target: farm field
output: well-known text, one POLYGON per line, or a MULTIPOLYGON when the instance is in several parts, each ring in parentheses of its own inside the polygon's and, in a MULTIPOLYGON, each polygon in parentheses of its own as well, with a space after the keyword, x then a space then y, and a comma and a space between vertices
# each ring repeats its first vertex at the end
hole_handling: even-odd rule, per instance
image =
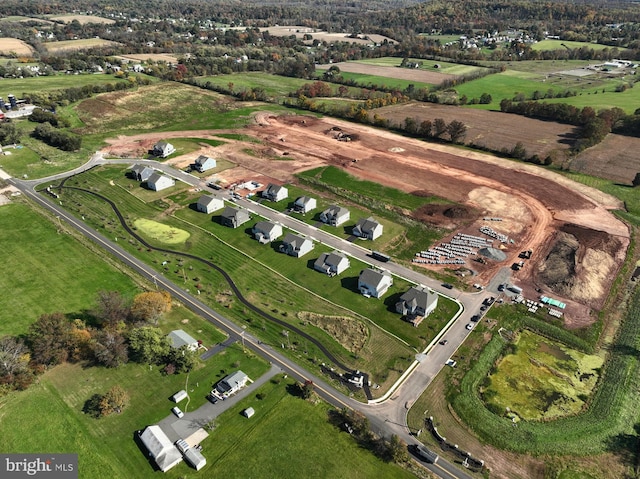
POLYGON ((56 90, 69 88, 82 87, 88 85, 95 85, 114 84, 127 81, 126 79, 107 74, 89 74, 75 75, 58 74, 49 76, 41 76, 17 79, 8 78, 4 79, 0 83, 0 96, 6 99, 8 94, 13 94, 19 97, 30 94, 50 92, 56 90))
MULTIPOLYGON (((483 70, 483 68, 475 66, 455 63, 424 59, 412 58, 407 59, 411 62, 422 63, 418 70, 423 70, 432 71, 438 73, 456 75, 463 75, 483 70)), ((380 66, 393 67, 400 67, 401 63, 403 59, 396 57, 383 57, 379 58, 358 60, 357 63, 380 66)))
POLYGON ((3 246, 0 250, 0 259, 6 272, 0 278, 0 289, 12 292, 3 296, 3 306, 0 310, 0 335, 26 333, 28 326, 42 314, 60 311, 67 315, 81 317, 94 306, 97 293, 102 290, 121 290, 126 297, 133 297, 139 287, 133 280, 108 261, 97 259, 95 253, 81 244, 69 234, 66 226, 57 225, 47 218, 34 211, 20 200, 13 200, 11 204, 0 206, 0 242, 3 246))
MULTIPOLYGON (((357 37, 352 37, 349 33, 331 32, 331 33, 317 29, 303 26, 287 25, 280 26, 270 26, 266 28, 260 28, 261 31, 268 31, 270 35, 279 36, 289 36, 294 35, 298 38, 302 38, 306 34, 311 35, 312 39, 308 41, 310 43, 315 40, 330 42, 343 42, 363 44, 382 43, 385 39, 389 41, 393 41, 392 39, 378 34, 366 34, 366 39, 364 34, 357 37)), ((244 30, 244 27, 237 27, 244 30)))
MULTIPOLYGON (((288 96, 310 81, 291 77, 286 77, 255 72, 199 77, 197 79, 198 83, 202 85, 209 83, 229 90, 229 84, 233 84, 233 90, 237 92, 254 88, 259 88, 264 89, 266 95, 271 98, 284 97, 288 96)), ((332 90, 337 90, 337 86, 331 84, 332 90)))
POLYGON ((340 62, 332 65, 340 68, 342 76, 346 78, 344 74, 354 74, 363 75, 357 83, 361 84, 374 83, 379 85, 384 84, 392 85, 391 79, 408 81, 416 84, 438 85, 445 80, 454 79, 456 75, 421 69, 400 68, 396 66, 382 66, 374 64, 358 62, 340 62), (379 78, 387 78, 386 82, 382 82, 379 78))
MULTIPOLYGON (((603 141, 596 145, 579 153, 576 157, 565 165, 570 171, 594 177, 608 179, 626 185, 630 185, 634 178, 636 173, 640 171, 640 159, 637 154, 640 144, 640 138, 619 135, 609 134, 603 141)), ((629 202, 628 208, 633 208, 633 202, 629 202)), ((628 188, 629 193, 633 193, 632 189, 628 188)))
POLYGON ((94 48, 100 48, 105 46, 120 45, 116 42, 115 42, 98 38, 88 38, 90 39, 69 40, 65 40, 53 42, 47 42, 42 44, 44 49, 51 53, 67 51, 71 51, 84 50, 94 48))
POLYGON ((14 53, 21 56, 29 56, 33 54, 33 50, 32 47, 23 41, 15 38, 0 38, 0 55, 9 55, 14 53))
POLYGON ((153 63, 160 62, 164 62, 169 64, 178 63, 178 56, 176 55, 165 53, 146 53, 142 54, 125 54, 117 56, 124 59, 130 59, 141 62, 146 62, 148 61, 153 63))
POLYGON ((614 48, 620 51, 625 50, 627 48, 617 47, 613 47, 606 45, 596 43, 551 39, 545 39, 531 45, 531 49, 539 51, 548 50, 566 50, 565 46, 571 49, 579 49, 584 48, 596 50, 602 50, 606 49, 613 50, 614 48))
POLYGON ((114 24, 115 20, 97 16, 93 15, 70 15, 66 15, 48 16, 49 20, 60 22, 67 24, 77 21, 82 25, 91 23, 102 24, 114 24))

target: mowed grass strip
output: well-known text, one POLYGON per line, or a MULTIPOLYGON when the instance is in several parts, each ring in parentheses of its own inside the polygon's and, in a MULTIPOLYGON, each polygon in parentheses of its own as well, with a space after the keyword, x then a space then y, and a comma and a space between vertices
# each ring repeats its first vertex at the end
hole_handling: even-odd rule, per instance
POLYGON ((11 204, 0 207, 0 258, 4 272, 0 277, 0 289, 4 292, 0 317, 0 335, 25 333, 30 325, 42 314, 60 311, 68 315, 81 315, 94 306, 97 293, 102 290, 118 290, 131 297, 139 290, 133 280, 114 267, 105 262, 93 252, 68 234, 68 228, 61 223, 57 224, 35 212, 27 205, 17 200, 11 204))

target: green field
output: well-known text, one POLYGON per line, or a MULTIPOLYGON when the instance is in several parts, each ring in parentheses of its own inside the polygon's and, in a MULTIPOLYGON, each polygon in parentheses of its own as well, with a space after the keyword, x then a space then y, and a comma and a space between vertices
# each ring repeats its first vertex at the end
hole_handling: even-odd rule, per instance
POLYGON ((104 74, 89 74, 75 75, 57 74, 49 76, 43 76, 15 79, 9 78, 3 79, 0 85, 0 96, 6 99, 8 94, 13 94, 20 98, 29 94, 40 93, 56 90, 71 88, 79 88, 89 85, 94 85, 115 84, 121 82, 129 82, 124 78, 119 78, 114 75, 104 74))
POLYGON ((497 371, 488 376, 487 384, 483 389, 483 396, 491 409, 500 413, 509 410, 508 418, 530 420, 551 419, 579 413, 590 395, 599 377, 598 371, 603 363, 603 358, 582 353, 528 331, 522 331, 515 344, 515 353, 504 356, 497 365, 497 371))
POLYGON ((190 235, 187 231, 160 223, 155 221, 142 218, 134 220, 133 224, 140 234, 164 244, 175 245, 183 243, 188 239, 190 235))
MULTIPOLYGON (((612 50, 614 47, 609 46, 595 43, 574 41, 570 41, 554 39, 546 39, 530 45, 532 49, 537 51, 552 50, 566 50, 565 46, 571 49, 578 49, 585 48, 599 51, 606 49, 612 50)), ((619 51, 626 50, 626 48, 615 47, 619 51)))
POLYGON ((229 83, 233 84, 233 91, 238 92, 255 88, 260 88, 264 90, 266 95, 273 98, 284 97, 297 90, 310 81, 301 79, 256 72, 254 73, 243 73, 202 77, 195 78, 198 84, 204 85, 208 83, 225 89, 229 89, 229 83))
POLYGON ((82 317, 94 306, 97 293, 102 290, 116 290, 131 298, 139 290, 133 280, 111 264, 100 259, 68 233, 68 227, 42 216, 21 201, 16 201, 11 205, 0 206, 0 257, 4 272, 0 277, 0 288, 5 292, 0 310, 0 335, 25 333, 31 323, 44 313, 62 312, 71 317, 82 317))
MULTIPOLYGON (((343 71, 340 74, 345 81, 352 81, 359 86, 364 88, 381 87, 391 89, 402 90, 406 89, 409 85, 413 85, 417 89, 428 89, 434 86, 433 84, 380 76, 356 73, 352 73, 343 71)), ((321 74, 325 71, 317 67, 316 72, 321 74)))
MULTIPOLYGON (((408 58, 409 61, 422 63, 420 70, 426 70, 444 74, 458 75, 460 76, 476 72, 481 70, 484 68, 475 66, 455 63, 432 60, 416 58, 408 58), (436 70, 435 66, 436 64, 440 66, 436 70)), ((402 58, 394 57, 383 57, 379 58, 358 60, 358 63, 382 66, 395 67, 399 67, 402 61, 402 58)))

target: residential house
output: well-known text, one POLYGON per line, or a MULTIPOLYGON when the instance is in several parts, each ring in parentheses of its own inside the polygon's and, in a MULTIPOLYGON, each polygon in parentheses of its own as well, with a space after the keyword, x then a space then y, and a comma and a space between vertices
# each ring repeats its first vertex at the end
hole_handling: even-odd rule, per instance
POLYGON ((293 208, 295 212, 305 214, 313 210, 317 207, 317 203, 316 199, 311 197, 306 196, 302 196, 297 198, 294 203, 293 208))
POLYGON ((147 187, 152 190, 156 191, 160 191, 168 188, 175 185, 175 180, 171 177, 155 172, 147 179, 147 187))
POLYGON ((181 462, 183 458, 180 452, 158 425, 147 426, 139 436, 140 440, 148 450, 150 455, 154 460, 161 471, 165 472, 181 462))
POLYGON ((280 251, 294 257, 299 258, 313 249, 313 243, 310 239, 290 233, 288 233, 283 240, 282 244, 279 246, 280 251))
POLYGON ((360 219, 353 228, 352 233, 353 235, 361 238, 370 240, 374 240, 381 236, 383 231, 383 225, 375 220, 371 217, 365 219, 360 219))
POLYGON ((138 164, 131 167, 131 176, 136 180, 142 182, 147 181, 151 175, 156 171, 148 166, 138 164))
POLYGON ((217 161, 214 159, 204 155, 200 155, 194 162, 194 166, 197 171, 201 173, 214 168, 217 166, 217 161))
POLYGON ((318 259, 314 262, 314 269, 330 276, 339 275, 350 266, 350 262, 346 255, 337 251, 334 251, 330 253, 322 253, 318 259))
POLYGON ((192 351, 198 350, 199 345, 198 341, 191 336, 182 329, 171 331, 168 335, 168 337, 171 347, 175 349, 178 349, 185 346, 192 351))
POLYGON ((153 146, 153 155, 161 158, 165 158, 167 157, 176 151, 173 145, 165 141, 160 141, 153 146))
POLYGON ((379 298, 385 294, 390 286, 394 283, 392 277, 388 272, 377 270, 369 267, 368 269, 362 270, 358 279, 358 288, 362 295, 366 297, 370 297, 379 298))
POLYGON ((288 196, 288 189, 283 186, 269 183, 267 187, 262 193, 262 197, 274 202, 277 202, 287 198, 288 196))
POLYGON ((232 207, 226 207, 221 214, 221 224, 229 227, 236 228, 249 221, 250 219, 249 213, 245 210, 232 207))
POLYGON ((199 198, 196 204, 197 211, 203 212, 209 214, 220 209, 224 208, 224 201, 217 197, 209 195, 204 195, 199 198))
POLYGON ((244 387, 249 380, 249 377, 245 373, 239 370, 222 379, 216 386, 216 391, 224 397, 227 397, 235 393, 244 387))
POLYGON ((435 292, 424 286, 414 286, 402 295, 395 306, 396 311, 406 317, 407 320, 417 327, 423 319, 434 311, 438 303, 438 296, 435 292))
POLYGON ((348 209, 335 205, 333 205, 322 211, 320 215, 320 219, 323 223, 328 224, 332 226, 339 226, 344 223, 350 219, 350 212, 348 209))
POLYGON ((254 236, 260 243, 265 244, 273 241, 283 235, 282 225, 268 221, 260 221, 253 227, 252 232, 254 236))

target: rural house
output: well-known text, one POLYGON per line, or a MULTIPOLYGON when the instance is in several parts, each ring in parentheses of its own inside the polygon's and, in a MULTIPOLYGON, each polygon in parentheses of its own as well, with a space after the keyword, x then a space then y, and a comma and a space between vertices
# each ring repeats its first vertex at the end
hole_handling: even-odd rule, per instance
POLYGON ((204 195, 199 198, 196 204, 197 211, 203 212, 209 214, 220 209, 224 207, 224 201, 217 197, 209 195, 204 195))
POLYGON ((288 189, 283 186, 269 183, 267 187, 262 193, 262 197, 274 202, 277 202, 287 198, 288 196, 288 189))
POLYGON ((435 292, 424 286, 414 286, 402 295, 395 306, 396 311, 406 317, 407 320, 417 327, 423 319, 434 311, 438 303, 438 296, 435 292))
POLYGON ((245 373, 240 370, 227 376, 217 383, 216 388, 217 392, 223 396, 223 397, 227 397, 235 393, 244 387, 249 380, 249 377, 245 373))
POLYGON ((208 157, 204 155, 200 155, 194 162, 194 166, 197 171, 201 173, 214 168, 217 166, 217 162, 215 159, 208 157))
POLYGON ((306 196, 301 196, 296 199, 294 203, 293 208, 295 212, 305 214, 313 210, 317 207, 317 203, 315 198, 310 197, 306 196))
POLYGON ((155 172, 147 179, 147 187, 152 190, 156 191, 160 191, 168 188, 175 185, 175 180, 171 177, 155 172))
POLYGON ((139 165, 134 165, 131 169, 131 176, 136 180, 142 182, 147 181, 151 175, 156 171, 148 166, 137 164, 139 165))
POLYGON ((160 141, 153 146, 153 155, 161 158, 165 158, 175 152, 176 150, 173 145, 165 141, 160 141))
POLYGON ((175 349, 178 349, 185 346, 192 351, 198 350, 199 345, 198 341, 191 336, 182 329, 171 331, 168 335, 168 337, 171 347, 175 349))
POLYGON ((245 210, 231 207, 226 207, 223 211, 221 215, 221 224, 229 227, 236 228, 249 221, 250 219, 249 213, 245 210))
POLYGON ((383 231, 383 225, 378 222, 371 217, 365 219, 360 219, 353 228, 352 233, 353 235, 363 239, 374 240, 381 236, 383 231))
POLYGON ((142 442, 149 452, 149 454, 154 460, 161 471, 165 472, 172 468, 183 460, 182 454, 180 452, 158 425, 153 425, 145 428, 143 432, 139 434, 140 441, 142 442))
POLYGON ((333 205, 322 211, 320 215, 320 219, 323 223, 328 224, 332 226, 339 226, 344 223, 350 219, 350 212, 348 209, 335 205, 333 205))
POLYGON ((392 277, 389 273, 374 269, 368 268, 369 269, 362 270, 358 279, 358 288, 362 295, 366 297, 370 297, 379 298, 384 295, 393 283, 392 277))
POLYGON ((290 233, 288 233, 285 237, 282 243, 279 247, 280 251, 294 257, 299 258, 313 249, 313 243, 310 239, 290 233))
POLYGON ((350 261, 344 254, 336 251, 329 253, 322 253, 318 259, 314 262, 314 269, 330 276, 339 275, 350 266, 350 261))
POLYGON ((253 227, 252 231, 254 238, 258 240, 260 243, 265 244, 273 241, 282 236, 283 232, 281 225, 279 224, 268 221, 260 221, 253 227))

